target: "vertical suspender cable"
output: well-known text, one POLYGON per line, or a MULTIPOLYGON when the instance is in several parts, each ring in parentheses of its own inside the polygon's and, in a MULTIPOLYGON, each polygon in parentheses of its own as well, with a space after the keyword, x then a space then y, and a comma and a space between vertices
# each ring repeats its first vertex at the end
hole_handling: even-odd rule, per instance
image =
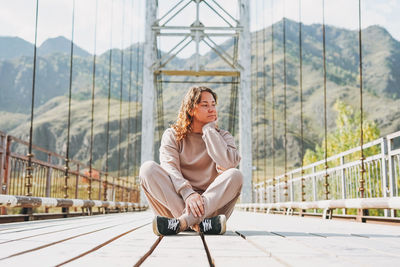
MULTIPOLYGON (((238 82, 238 77, 232 77, 231 79, 232 83, 231 87, 230 104, 229 119, 228 128, 230 133, 235 137, 236 119, 237 102, 238 82)), ((233 60, 234 64, 237 64, 237 48, 238 40, 237 36, 233 36, 233 45, 234 49, 233 54, 233 60)))
POLYGON ((361 0, 359 0, 359 71, 360 87, 359 85, 360 93, 360 152, 361 168, 360 173, 361 171, 361 177, 359 181, 360 184, 359 191, 361 195, 361 198, 364 198, 364 190, 365 192, 364 183, 365 181, 364 176, 365 172, 364 163, 365 158, 364 157, 363 142, 364 144, 363 133, 363 83, 362 62, 362 41, 361 20, 361 0))
MULTIPOLYGON (((157 127, 159 140, 161 143, 163 131, 164 126, 163 117, 163 110, 162 89, 162 74, 156 74, 155 77, 156 84, 155 85, 156 91, 156 95, 157 123, 157 127)), ((161 50, 162 49, 157 49, 157 60, 160 60, 162 56, 161 54, 161 50)), ((160 48, 162 47, 161 41, 161 37, 157 35, 157 41, 159 45, 160 48)))
POLYGON ((130 34, 130 47, 129 51, 130 55, 129 62, 129 82, 128 103, 128 123, 127 125, 128 129, 127 140, 128 138, 127 147, 127 153, 126 151, 127 157, 126 155, 127 161, 127 172, 126 177, 130 177, 130 165, 131 167, 130 160, 130 156, 131 136, 131 103, 132 83, 132 66, 133 54, 132 56, 133 48, 133 35, 134 15, 133 0, 131 0, 131 21, 132 25, 131 26, 132 28, 130 34))
POLYGON ((274 11, 273 13, 274 4, 273 6, 274 0, 271 0, 271 18, 272 22, 271 27, 271 77, 271 86, 272 108, 272 140, 271 144, 272 150, 272 193, 273 191, 272 197, 272 201, 275 202, 276 200, 275 191, 275 144, 274 146, 275 138, 275 91, 274 93, 275 87, 275 81, 274 77, 275 75, 274 48, 274 23, 273 19, 274 11))
POLYGON ((304 174, 304 160, 303 162, 304 154, 304 146, 303 125, 303 67, 302 62, 303 58, 302 53, 302 30, 301 9, 301 0, 299 0, 299 68, 300 66, 299 75, 299 79, 300 101, 300 123, 301 145, 301 200, 305 202, 305 194, 304 190, 305 186, 304 181, 305 183, 304 174))
MULTIPOLYGON (((265 121, 263 135, 263 139, 265 151, 264 160, 264 188, 263 186, 264 194, 264 204, 266 201, 266 191, 267 169, 267 157, 266 155, 267 149, 266 150, 267 139, 267 98, 266 71, 266 33, 265 16, 262 16, 263 36, 263 59, 262 63, 263 69, 263 104, 264 102, 263 108, 263 112, 265 117, 265 121)), ((265 6, 265 1, 262 1, 262 8, 264 14, 265 6)))
MULTIPOLYGON (((109 170, 109 145, 110 117, 110 105, 111 93, 112 63, 112 45, 113 23, 113 7, 114 1, 111 2, 111 6, 110 29, 110 42, 109 63, 108 84, 108 102, 107 117, 106 138, 106 154, 105 173, 106 177, 105 186, 107 190, 107 179, 109 170)), ((106 189, 104 192, 104 200, 107 201, 107 191, 106 189)))
MULTIPOLYGON (((138 145, 137 168, 137 172, 138 174, 140 164, 141 162, 141 156, 142 144, 141 146, 142 135, 140 134, 139 136, 138 145)), ((144 41, 141 46, 141 50, 142 52, 140 57, 141 61, 140 68, 141 66, 141 80, 143 85, 143 79, 144 59, 144 41)), ((140 129, 140 132, 141 134, 142 130, 142 126, 141 128, 142 123, 142 119, 143 107, 141 106, 139 117, 138 126, 137 130, 138 129, 140 129)), ((143 103, 143 86, 141 87, 140 98, 140 103, 143 103)), ((137 87, 138 93, 139 91, 139 87, 137 87)), ((141 30, 138 32, 141 33, 141 30)))
MULTIPOLYGON (((122 107, 123 87, 123 74, 124 54, 123 46, 124 44, 124 34, 125 14, 125 0, 123 0, 122 7, 122 23, 121 44, 121 54, 120 81, 120 103, 119 124, 119 132, 118 153, 118 173, 117 177, 118 181, 120 180, 121 170, 121 152, 122 132, 122 107)), ((123 196, 120 196, 122 199, 123 202, 123 196)))
MULTIPOLYGON (((256 2, 256 12, 255 16, 256 24, 255 28, 256 26, 255 46, 256 50, 255 57, 255 92, 254 92, 256 104, 255 111, 256 132, 255 139, 255 143, 256 169, 256 184, 260 185, 259 172, 259 143, 258 145, 259 139, 258 137, 259 133, 259 123, 260 125, 259 116, 259 104, 258 89, 259 91, 258 75, 259 61, 258 63, 259 51, 259 44, 258 46, 259 38, 259 31, 257 30, 258 24, 258 4, 259 0, 255 0, 256 2)), ((259 186, 257 189, 257 203, 259 200, 259 193, 261 188, 259 186)))
POLYGON ((95 18, 94 39, 94 46, 93 57, 92 78, 92 82, 91 103, 91 123, 90 144, 90 149, 89 170, 89 177, 88 198, 92 200, 92 187, 93 171, 92 167, 93 161, 93 140, 94 118, 94 100, 95 92, 96 64, 96 56, 97 34, 97 27, 98 5, 98 0, 96 0, 95 11, 95 18))
POLYGON ((284 82, 284 114, 284 184, 284 191, 285 201, 288 201, 287 197, 288 197, 288 187, 287 166, 287 78, 286 57, 286 28, 285 7, 285 1, 283 1, 283 52, 284 82))
MULTIPOLYGON (((139 69, 141 65, 140 64, 140 44, 139 40, 140 40, 141 27, 138 27, 137 36, 136 59, 136 87, 135 85, 136 93, 136 98, 135 113, 136 115, 134 132, 137 137, 139 130, 138 128, 139 124, 140 117, 139 110, 139 73, 140 73, 139 69)), ((135 175, 139 174, 138 173, 140 162, 140 152, 139 148, 140 140, 135 140, 135 150, 134 148, 135 154, 135 175)), ((141 12, 141 4, 140 6, 141 0, 139 0, 138 6, 137 21, 138 25, 140 25, 140 20, 139 20, 141 12)))
POLYGON ((324 90, 324 148, 325 176, 324 174, 325 180, 325 199, 327 200, 329 197, 329 186, 328 179, 329 175, 328 172, 327 155, 328 151, 327 150, 327 100, 326 80, 327 82, 326 60, 326 50, 325 17, 325 0, 323 0, 322 3, 323 22, 322 27, 323 33, 322 31, 323 37, 323 74, 324 78, 323 82, 324 90))
POLYGON ((30 129, 29 136, 29 141, 28 156, 27 154, 28 160, 28 167, 26 168, 27 172, 26 179, 26 195, 31 197, 32 193, 31 191, 33 174, 32 159, 33 155, 32 151, 33 131, 34 108, 35 88, 36 77, 36 73, 37 45, 37 38, 38 20, 38 16, 39 0, 37 0, 36 3, 36 7, 35 30, 35 40, 34 47, 33 70, 32 90, 31 107, 30 129))
MULTIPOLYGON (((254 72, 253 67, 255 58, 252 56, 251 57, 251 81, 251 105, 253 108, 254 104, 254 98, 255 100, 254 91, 254 84, 255 84, 253 80, 254 72)), ((255 200, 253 199, 257 200, 257 193, 256 182, 254 182, 255 176, 256 178, 256 173, 254 172, 252 172, 252 199, 255 200)), ((252 37, 251 40, 251 45, 250 43, 251 55, 254 55, 253 54, 253 43, 254 41, 252 37)), ((256 146, 252 147, 254 155, 256 154, 255 151, 255 147, 256 146)), ((252 109, 252 115, 252 116, 256 116, 253 113, 256 110, 252 109)), ((256 134, 255 133, 255 131, 252 131, 252 135, 256 134)), ((254 166, 254 164, 252 161, 252 166, 254 166)), ((256 158, 256 156, 252 158, 256 158)), ((255 1, 257 0, 253 0, 255 1)), ((252 137, 253 140, 253 136, 252 137)))
POLYGON ((65 164, 65 174, 64 178, 65 182, 64 187, 64 198, 69 198, 68 191, 69 167, 69 159, 70 137, 71 115, 71 110, 72 88, 73 63, 74 45, 74 32, 75 10, 75 0, 73 0, 72 17, 72 28, 71 37, 70 58, 69 88, 68 107, 68 112, 67 133, 66 153, 65 164))

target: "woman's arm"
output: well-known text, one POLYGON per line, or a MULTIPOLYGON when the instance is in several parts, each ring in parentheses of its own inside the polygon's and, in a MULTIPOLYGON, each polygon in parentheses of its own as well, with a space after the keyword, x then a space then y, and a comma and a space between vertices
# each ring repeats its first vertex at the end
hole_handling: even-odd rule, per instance
POLYGON ((160 149, 160 165, 169 175, 177 193, 181 195, 184 200, 190 195, 195 192, 192 188, 190 184, 183 176, 180 169, 180 165, 178 145, 177 140, 176 142, 174 131, 170 128, 163 133, 160 149))
POLYGON ((231 168, 235 168, 239 163, 241 158, 239 153, 235 145, 234 138, 229 132, 225 131, 217 131, 215 127, 215 121, 207 124, 203 126, 203 135, 202 137, 206 145, 208 153, 213 160, 221 170, 223 170, 231 168))

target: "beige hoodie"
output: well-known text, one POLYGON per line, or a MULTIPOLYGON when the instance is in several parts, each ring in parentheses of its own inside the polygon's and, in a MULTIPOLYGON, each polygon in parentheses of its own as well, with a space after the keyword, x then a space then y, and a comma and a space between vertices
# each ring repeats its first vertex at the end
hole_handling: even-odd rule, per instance
POLYGON ((168 128, 163 134, 160 149, 160 159, 161 167, 166 170, 175 188, 176 192, 180 194, 184 200, 191 194, 197 191, 205 191, 218 175, 217 165, 224 169, 235 168, 239 163, 241 158, 235 144, 234 139, 229 132, 215 129, 215 122, 211 122, 203 126, 203 134, 199 133, 189 133, 184 139, 179 142, 176 141, 175 132, 172 128, 168 128))

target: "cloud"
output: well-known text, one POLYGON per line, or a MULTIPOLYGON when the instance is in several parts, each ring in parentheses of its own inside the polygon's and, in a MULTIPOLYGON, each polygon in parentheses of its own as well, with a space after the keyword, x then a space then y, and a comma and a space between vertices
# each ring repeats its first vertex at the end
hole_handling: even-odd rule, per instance
MULTIPOLYGON (((132 34, 133 36, 133 42, 137 41, 139 33, 141 35, 140 39, 143 40, 144 16, 144 1, 140 0, 129 1, 125 0, 97 0, 98 6, 97 35, 97 45, 96 52, 101 53, 110 48, 110 42, 112 47, 121 47, 122 38, 124 47, 129 46, 132 34), (122 37, 122 22, 123 14, 125 15, 124 32, 122 37), (112 43, 110 40, 110 29, 113 28, 112 43), (113 20, 111 25, 111 11, 113 11, 113 20)), ((18 36, 30 42, 34 43, 34 34, 36 1, 26 0, 18 0, 14 1, 3 1, 0 11, 0 36, 18 36)), ((40 0, 39 5, 38 36, 38 45, 49 38, 56 37, 62 35, 70 39, 72 28, 72 0, 40 0)), ((88 51, 93 52, 94 46, 94 37, 96 6, 96 0, 90 0, 80 1, 76 0, 75 13, 75 34, 74 38, 76 43, 88 51)))
MULTIPOLYGON (((98 10, 96 52, 101 53, 112 47, 127 47, 132 38, 133 42, 144 40, 145 6, 145 0, 76 0, 75 43, 93 53, 94 45, 94 26, 96 1, 98 1, 98 10), (122 27, 122 19, 124 13, 125 19, 124 27, 122 27), (111 10, 113 19, 111 24, 111 10), (112 40, 110 40, 112 27, 112 40), (132 20, 132 13, 135 17, 132 20)), ((8 1, 2 0, 0 14, 0 36, 18 36, 30 42, 34 42, 35 10, 36 1, 28 0, 20 0, 8 1)), ((71 39, 71 28, 72 0, 40 0, 38 32, 38 45, 48 38, 62 35, 71 39)), ((376 24, 386 28, 396 39, 400 40, 400 25, 398 17, 400 10, 400 1, 394 0, 362 0, 362 28, 376 24)), ((271 5, 273 1, 273 22, 279 21, 284 16, 297 21, 299 17, 299 0, 250 0, 251 8, 251 31, 271 24, 271 5)), ((325 0, 325 20, 327 24, 345 28, 358 29, 358 0, 325 0)), ((301 0, 302 18, 303 24, 322 23, 322 0, 301 0)), ((194 5, 192 1, 190 8, 170 22, 176 25, 189 25, 195 20, 194 5)), ((221 25, 221 21, 204 3, 200 19, 205 25, 221 25)), ((233 15, 237 17, 237 5, 233 5, 234 0, 221 0, 217 2, 233 15)), ((178 2, 170 0, 159 0, 159 12, 161 15, 178 2)), ((166 50, 175 43, 166 39, 162 44, 166 50)))

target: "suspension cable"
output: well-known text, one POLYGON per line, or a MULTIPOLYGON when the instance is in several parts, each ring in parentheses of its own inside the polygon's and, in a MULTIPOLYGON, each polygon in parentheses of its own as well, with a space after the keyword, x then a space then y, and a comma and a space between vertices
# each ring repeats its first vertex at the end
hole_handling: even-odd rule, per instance
POLYGON ((163 113, 163 98, 162 93, 163 89, 162 82, 162 74, 160 74, 156 76, 157 82, 156 82, 157 102, 157 117, 158 127, 159 141, 161 142, 163 131, 164 126, 163 113))
POLYGON ((364 190, 365 192, 364 183, 365 181, 364 176, 365 172, 364 163, 365 158, 364 155, 363 143, 364 145, 363 130, 363 83, 362 62, 362 41, 361 20, 361 0, 359 0, 359 5, 358 9, 359 13, 359 63, 359 73, 360 85, 359 89, 360 93, 360 152, 361 168, 360 173, 361 171, 361 177, 359 181, 360 184, 359 191, 361 195, 361 198, 364 198, 364 190))
POLYGON ((288 201, 288 186, 287 165, 287 78, 286 57, 286 28, 285 7, 285 1, 283 1, 283 57, 284 79, 284 87, 283 85, 284 93, 284 183, 285 183, 284 187, 284 191, 285 201, 288 201))
POLYGON ((327 147, 327 94, 327 86, 326 82, 327 82, 326 60, 326 41, 325 20, 325 0, 323 0, 322 3, 322 13, 323 22, 322 26, 323 34, 323 74, 324 78, 323 82, 324 90, 324 137, 324 157, 325 173, 324 178, 325 176, 325 200, 329 199, 329 186, 328 179, 329 175, 328 173, 327 152, 328 154, 327 147))
POLYGON ((305 202, 305 194, 304 187, 305 189, 304 168, 304 160, 303 162, 304 154, 304 146, 303 125, 303 67, 302 62, 303 58, 302 51, 302 28, 301 7, 301 0, 299 0, 299 63, 300 63, 299 67, 300 67, 299 74, 299 78, 300 100, 300 122, 301 144, 301 200, 305 202))
MULTIPOLYGON (((131 136, 131 103, 132 83, 132 66, 133 54, 132 56, 133 48, 133 26, 132 28, 130 34, 130 47, 129 51, 130 55, 129 62, 129 82, 128 103, 128 126, 127 124, 128 129, 128 133, 127 152, 127 172, 126 177, 130 177, 130 156, 131 136)), ((133 0, 131 2, 131 21, 132 25, 134 25, 134 7, 133 0)))
POLYGON ((272 154, 272 193, 273 191, 272 197, 272 201, 275 202, 276 200, 275 191, 275 144, 274 146, 275 138, 275 85, 275 75, 274 48, 274 24, 273 17, 274 13, 273 11, 274 5, 274 0, 271 0, 271 18, 272 22, 271 27, 271 77, 271 86, 272 108, 272 140, 271 144, 272 154))
POLYGON ((93 57, 92 78, 92 82, 91 103, 91 123, 90 144, 90 149, 89 170, 89 180, 88 195, 89 199, 93 199, 91 198, 92 192, 92 183, 93 175, 92 171, 93 155, 93 140, 94 118, 94 103, 95 89, 96 83, 95 85, 96 71, 96 56, 97 34, 97 27, 98 5, 98 0, 96 0, 95 11, 95 18, 94 39, 94 48, 93 57))
MULTIPOLYGON (((231 86, 230 107, 229 120, 228 129, 230 133, 234 136, 235 136, 236 121, 237 103, 238 83, 238 77, 232 77, 231 80, 232 85, 231 86)), ((233 54, 233 59, 234 65, 237 64, 237 58, 238 52, 237 54, 238 44, 238 37, 234 35, 233 40, 233 45, 234 49, 233 54)))
MULTIPOLYGON (((112 65, 112 46, 113 24, 113 11, 114 1, 112 0, 111 2, 111 6, 110 11, 111 9, 110 26, 110 42, 109 63, 108 84, 108 100, 107 117, 106 138, 106 153, 105 174, 106 177, 105 182, 105 189, 107 189, 107 185, 108 181, 107 181, 109 169, 109 142, 110 136, 109 138, 110 124, 110 110, 111 88, 111 81, 112 75, 111 77, 112 65)), ((107 201, 107 197, 106 190, 104 190, 104 200, 107 201)))
MULTIPOLYGON (((122 108, 123 88, 123 74, 124 54, 123 46, 124 44, 124 35, 125 15, 125 0, 123 0, 122 9, 122 24, 121 45, 121 58, 120 63, 121 61, 120 72, 120 103, 119 124, 119 132, 118 153, 118 165, 117 180, 120 181, 121 177, 120 178, 121 172, 121 152, 122 132, 122 108)), ((122 194, 122 202, 124 197, 122 194)))
POLYGON ((34 47, 33 70, 32 89, 31 110, 30 127, 29 138, 28 159, 28 167, 26 168, 27 172, 26 177, 26 196, 32 196, 32 192, 31 191, 33 174, 32 159, 34 155, 33 155, 32 151, 33 131, 34 109, 35 87, 36 78, 36 74, 37 46, 37 38, 38 20, 38 16, 39 0, 37 0, 36 2, 36 6, 35 29, 35 40, 34 47))
MULTIPOLYGON (((135 126, 134 131, 137 136, 139 130, 140 129, 138 129, 140 117, 141 117, 139 113, 139 74, 140 60, 141 58, 139 54, 140 52, 140 41, 139 43, 141 31, 139 26, 139 28, 137 32, 137 37, 138 43, 137 41, 136 56, 136 88, 135 86, 136 92, 136 96, 135 115, 136 113, 135 126)), ((137 139, 135 142, 135 150, 134 148, 135 154, 135 175, 139 174, 138 173, 140 162, 140 151, 138 148, 140 143, 137 139)), ((139 0, 138 7, 138 15, 137 13, 138 24, 140 25, 139 17, 140 18, 141 1, 139 0)), ((135 182, 136 184, 136 179, 135 182)))
MULTIPOLYGON (((256 0, 256 9, 255 20, 256 26, 255 47, 256 51, 255 56, 255 88, 254 95, 256 103, 255 106, 256 106, 255 111, 256 128, 255 135, 255 139, 256 171, 256 184, 260 184, 259 173, 259 148, 258 150, 259 144, 258 146, 259 138, 258 139, 259 131, 259 102, 258 91, 259 87, 258 70, 259 64, 258 60, 259 54, 259 44, 258 46, 259 38, 259 33, 257 29, 258 25, 258 0, 256 0)), ((259 201, 258 194, 258 190, 257 193, 257 202, 259 201)))
POLYGON ((69 82, 69 86, 68 107, 68 111, 67 132, 67 136, 65 164, 65 168, 64 179, 65 182, 64 187, 64 198, 69 198, 68 191, 69 167, 69 160, 70 139, 71 117, 71 109, 72 89, 73 67, 74 44, 74 38, 75 16, 75 0, 73 0, 72 15, 72 25, 71 36, 70 57, 69 82))
MULTIPOLYGON (((250 61, 250 65, 251 65, 250 69, 251 75, 250 73, 251 81, 250 87, 251 89, 251 99, 250 101, 253 108, 255 100, 254 91, 254 85, 255 83, 253 79, 254 73, 254 65, 255 57, 251 56, 250 61)), ((254 180, 256 176, 256 172, 252 172, 251 182, 252 186, 252 199, 256 201, 257 199, 257 191, 256 182, 254 182, 254 180)), ((253 55, 253 45, 254 41, 252 37, 250 42, 251 55, 253 55)), ((252 153, 255 155, 255 146, 252 146, 252 153)), ((254 112, 255 114, 255 109, 252 109, 251 114, 255 117, 254 112)), ((253 159, 257 157, 255 156, 254 156, 252 160, 252 166, 254 166, 254 164, 253 159)), ((252 131, 252 140, 255 133, 256 132, 252 131)), ((252 127, 253 129, 253 124, 252 127)))
MULTIPOLYGON (((263 108, 265 119, 263 134, 263 139, 265 152, 264 161, 264 187, 263 185, 264 193, 264 203, 266 203, 266 198, 267 194, 266 192, 267 170, 267 158, 266 154, 267 150, 266 148, 267 140, 267 108, 267 98, 266 69, 266 33, 265 16, 262 16, 263 34, 263 64, 262 62, 263 70, 263 104, 264 102, 263 108)), ((265 1, 262 1, 262 9, 264 13, 265 7, 265 1)))
MULTIPOLYGON (((163 108, 163 89, 162 74, 158 74, 157 76, 156 74, 156 96, 157 106, 156 104, 157 112, 157 126, 159 138, 160 143, 161 142, 163 131, 164 126, 163 113, 164 109, 163 108)), ((157 49, 157 60, 160 60, 162 56, 161 53, 161 49, 157 49)), ((158 40, 159 47, 162 47, 161 40, 161 36, 157 36, 158 40)), ((166 24, 165 22, 164 25, 166 24)))

